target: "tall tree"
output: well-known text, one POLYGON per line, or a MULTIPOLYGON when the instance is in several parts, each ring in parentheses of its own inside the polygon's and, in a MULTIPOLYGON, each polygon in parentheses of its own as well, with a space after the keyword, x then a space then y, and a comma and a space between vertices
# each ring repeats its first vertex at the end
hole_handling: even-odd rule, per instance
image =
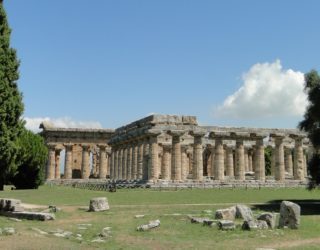
POLYGON ((12 179, 12 184, 18 189, 25 189, 36 188, 44 182, 44 172, 45 164, 47 160, 47 155, 48 151, 43 138, 39 134, 35 134, 25 128, 22 133, 19 137, 17 141, 18 151, 16 162, 17 168, 12 175, 14 175, 12 179))
POLYGON ((313 145, 314 149, 314 153, 313 157, 309 162, 309 169, 312 179, 312 184, 320 184, 320 76, 316 70, 312 70, 305 74, 305 90, 308 96, 309 104, 304 115, 304 119, 299 124, 299 128, 307 132, 308 132, 308 136, 313 145))
POLYGON ((3 5, 2 0, 0 0, 0 190, 3 190, 3 186, 6 182, 7 176, 14 164, 15 158, 17 151, 17 147, 15 144, 16 140, 23 128, 23 122, 21 118, 23 111, 22 94, 18 91, 17 81, 19 77, 18 66, 19 68, 19 61, 17 60, 16 51, 10 47, 10 35, 11 31, 8 24, 6 14, 3 5))

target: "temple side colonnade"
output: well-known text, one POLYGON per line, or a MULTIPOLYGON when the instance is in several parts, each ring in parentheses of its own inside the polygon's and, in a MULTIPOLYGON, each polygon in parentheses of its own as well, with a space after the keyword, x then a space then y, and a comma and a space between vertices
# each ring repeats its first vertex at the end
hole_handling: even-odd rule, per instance
POLYGON ((108 129, 68 129, 54 128, 47 124, 42 124, 42 134, 45 138, 49 149, 47 170, 46 174, 47 180, 62 179, 85 179, 92 178, 116 180, 143 180, 150 183, 165 182, 201 182, 216 181, 220 182, 254 180, 260 182, 264 182, 269 179, 281 182, 288 180, 294 180, 305 182, 308 175, 307 170, 307 162, 313 151, 305 133, 294 129, 271 129, 208 127, 198 125, 195 116, 152 115, 114 130, 108 129), (271 163, 270 172, 266 172, 265 151, 266 147, 271 153, 271 163), (60 165, 64 165, 64 174, 60 173, 60 165), (60 163, 64 155, 64 164, 60 163))

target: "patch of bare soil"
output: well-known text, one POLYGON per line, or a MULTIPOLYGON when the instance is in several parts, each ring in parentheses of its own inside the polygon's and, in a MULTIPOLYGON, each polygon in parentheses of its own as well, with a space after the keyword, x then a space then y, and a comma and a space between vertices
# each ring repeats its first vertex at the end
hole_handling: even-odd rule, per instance
POLYGON ((292 240, 283 242, 279 242, 279 243, 266 246, 264 246, 264 248, 268 248, 279 249, 279 248, 284 249, 289 249, 295 247, 311 245, 316 244, 320 244, 320 237, 316 237, 318 238, 305 239, 299 240, 292 240))

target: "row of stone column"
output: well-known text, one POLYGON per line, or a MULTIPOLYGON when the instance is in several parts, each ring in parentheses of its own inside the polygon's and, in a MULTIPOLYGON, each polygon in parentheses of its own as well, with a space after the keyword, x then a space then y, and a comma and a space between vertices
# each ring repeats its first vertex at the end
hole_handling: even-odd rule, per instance
MULTIPOLYGON (((46 179, 49 180, 56 179, 60 179, 60 153, 62 149, 56 144, 48 144, 48 154, 49 154, 47 167, 46 174, 46 179)), ((90 144, 81 144, 82 152, 81 179, 88 179, 90 175, 90 144)), ((73 144, 64 144, 65 153, 64 174, 64 179, 72 179, 73 161, 73 144)), ((99 178, 106 178, 108 171, 108 157, 106 149, 107 149, 107 144, 100 144, 96 146, 100 147, 99 148, 99 178)))

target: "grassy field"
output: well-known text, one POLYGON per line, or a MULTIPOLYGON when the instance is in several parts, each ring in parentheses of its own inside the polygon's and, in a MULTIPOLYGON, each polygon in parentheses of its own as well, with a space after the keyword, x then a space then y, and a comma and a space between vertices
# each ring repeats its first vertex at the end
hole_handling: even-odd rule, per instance
POLYGON ((0 197, 18 198, 27 203, 42 205, 55 205, 61 208, 61 211, 56 213, 56 221, 43 222, 29 221, 15 222, 0 216, 0 227, 12 226, 17 230, 17 234, 10 236, 0 236, 0 249, 7 249, 253 249, 260 248, 287 249, 319 249, 320 241, 320 207, 320 190, 308 191, 300 188, 294 189, 220 189, 199 189, 171 191, 147 190, 138 189, 130 190, 119 190, 115 193, 70 188, 71 187, 44 186, 37 190, 7 190, 0 193, 0 197), (278 212, 280 200, 290 200, 300 203, 302 207, 302 214, 301 226, 299 230, 287 230, 242 231, 239 227, 234 231, 220 231, 215 227, 210 228, 197 224, 191 224, 188 215, 214 216, 215 209, 228 207, 234 204, 249 204, 257 214, 263 210, 278 212), (110 210, 105 212, 91 213, 86 211, 91 197, 107 196, 110 206, 110 210), (31 229, 36 227, 47 232, 59 229, 70 231, 74 234, 80 233, 84 237, 81 242, 73 237, 69 239, 61 238, 51 235, 42 235, 31 229), (160 219, 161 227, 148 232, 136 232, 135 227, 154 219, 160 219), (111 227, 112 237, 103 243, 94 243, 90 241, 106 226, 111 227), (86 230, 80 230, 78 224, 93 224, 86 230), (134 218, 138 214, 145 214, 144 218, 134 218))

